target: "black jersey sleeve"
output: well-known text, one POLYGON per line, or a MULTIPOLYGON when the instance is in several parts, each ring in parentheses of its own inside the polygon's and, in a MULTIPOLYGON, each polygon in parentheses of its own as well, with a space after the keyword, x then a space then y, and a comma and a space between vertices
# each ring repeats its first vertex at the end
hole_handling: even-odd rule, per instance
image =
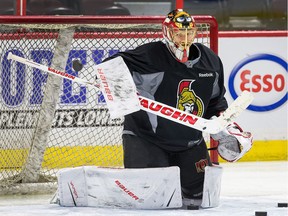
POLYGON ((211 49, 209 49, 203 45, 200 45, 200 46, 202 50, 202 54, 207 55, 205 59, 207 59, 206 66, 207 67, 209 67, 209 65, 213 65, 218 75, 217 79, 215 81, 212 94, 204 116, 204 118, 210 119, 213 116, 219 116, 220 113, 227 109, 228 106, 227 101, 225 97, 226 90, 224 84, 224 73, 223 64, 219 56, 214 53, 211 49))
POLYGON ((227 101, 225 97, 226 90, 224 84, 224 77, 223 66, 221 61, 219 57, 220 66, 221 65, 219 73, 218 82, 218 84, 216 88, 219 88, 218 94, 214 95, 213 96, 210 100, 209 104, 207 108, 207 112, 205 114, 205 118, 209 119, 213 116, 219 116, 220 113, 227 109, 228 106, 227 101))

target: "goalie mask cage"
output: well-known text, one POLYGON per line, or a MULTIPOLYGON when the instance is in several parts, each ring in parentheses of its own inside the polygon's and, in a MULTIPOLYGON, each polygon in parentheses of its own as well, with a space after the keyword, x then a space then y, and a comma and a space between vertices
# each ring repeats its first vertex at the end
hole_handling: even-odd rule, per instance
MULTIPOLYGON (((56 173, 60 168, 93 165, 107 167, 122 167, 122 141, 121 137, 123 118, 113 120, 109 118, 109 114, 102 94, 94 90, 77 83, 62 79, 44 72, 7 59, 9 51, 14 54, 74 75, 87 80, 94 80, 94 75, 92 66, 99 63, 105 58, 119 51, 135 48, 140 45, 149 42, 162 40, 162 22, 165 17, 111 17, 35 16, 24 17, 10 16, 1 16, 0 21, 0 49, 1 53, 0 76, 0 194, 12 193, 35 193, 45 190, 56 190, 56 173), (84 65, 80 71, 75 71, 72 67, 72 62, 77 59, 84 65)), ((194 16, 199 30, 196 41, 205 44, 217 53, 218 41, 218 28, 216 20, 209 16, 194 16)), ((213 155, 212 160, 218 160, 213 155)))

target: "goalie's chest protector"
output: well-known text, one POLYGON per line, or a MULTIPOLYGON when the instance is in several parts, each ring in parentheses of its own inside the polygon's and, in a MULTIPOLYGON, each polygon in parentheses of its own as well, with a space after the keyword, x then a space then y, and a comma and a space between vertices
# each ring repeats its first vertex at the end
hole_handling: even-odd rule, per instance
POLYGON ((177 61, 169 52, 169 51, 164 44, 162 49, 154 49, 158 51, 153 52, 153 63, 161 74, 163 70, 163 77, 154 95, 155 100, 194 114, 194 115, 203 116, 214 91, 215 93, 215 87, 218 80, 221 67, 219 66, 218 59, 213 53, 202 45, 197 44, 197 47, 195 46, 191 48, 190 53, 198 53, 194 59, 189 61, 184 64, 177 61))
MULTIPOLYGON (((200 44, 192 45, 190 53, 196 53, 196 61, 190 61, 186 64, 177 61, 171 54, 163 42, 153 42, 137 48, 137 49, 120 54, 124 59, 131 72, 138 91, 142 95, 189 113, 203 117, 212 96, 215 85, 215 81, 219 76, 221 69, 218 57, 212 51, 200 44)), ((202 133, 186 126, 181 125, 163 118, 159 117, 141 111, 125 117, 124 129, 132 132, 141 136, 145 136, 156 144, 158 138, 158 144, 168 146, 187 146, 187 143, 194 140, 199 140, 202 133)))
POLYGON ((213 85, 217 76, 216 72, 212 70, 208 70, 200 69, 196 67, 189 68, 185 65, 181 65, 180 67, 174 67, 169 70, 165 71, 162 83, 159 86, 158 90, 155 95, 155 99, 164 103, 170 105, 179 109, 202 117, 204 114, 212 95, 213 89, 213 85), (168 93, 171 96, 167 96, 168 93))

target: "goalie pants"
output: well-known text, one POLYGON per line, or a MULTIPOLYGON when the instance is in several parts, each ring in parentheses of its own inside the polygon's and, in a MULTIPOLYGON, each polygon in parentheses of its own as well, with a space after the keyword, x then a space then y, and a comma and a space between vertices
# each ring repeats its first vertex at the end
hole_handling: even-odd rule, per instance
POLYGON ((203 140, 200 144, 193 147, 187 150, 178 152, 171 152, 163 149, 152 143, 133 135, 125 134, 123 136, 124 166, 126 168, 152 168, 159 167, 178 166, 180 169, 180 178, 183 196, 187 198, 194 199, 202 198, 204 178, 204 167, 211 164, 209 156, 205 141, 203 140))

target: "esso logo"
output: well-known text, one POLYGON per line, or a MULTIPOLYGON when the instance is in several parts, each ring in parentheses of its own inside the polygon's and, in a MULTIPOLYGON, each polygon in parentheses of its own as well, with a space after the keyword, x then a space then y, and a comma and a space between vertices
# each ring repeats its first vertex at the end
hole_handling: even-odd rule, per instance
POLYGON ((235 66, 232 71, 228 80, 229 90, 233 99, 236 99, 241 92, 245 90, 252 92, 256 96, 252 103, 247 109, 260 112, 272 110, 284 104, 287 100, 287 62, 279 57, 269 54, 257 54, 248 57, 244 59, 235 66))

